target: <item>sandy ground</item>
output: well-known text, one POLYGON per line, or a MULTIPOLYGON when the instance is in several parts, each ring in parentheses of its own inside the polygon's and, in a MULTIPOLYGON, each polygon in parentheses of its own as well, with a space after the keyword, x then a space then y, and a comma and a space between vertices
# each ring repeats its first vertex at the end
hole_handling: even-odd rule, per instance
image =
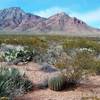
MULTIPOLYGON (((96 96, 100 98, 100 76, 91 76, 85 83, 74 89, 69 90, 67 89, 63 90, 65 91, 57 92, 53 91, 49 89, 39 89, 33 90, 33 91, 29 93, 24 95, 25 96, 19 97, 15 100, 82 100, 82 97, 92 97, 96 96)), ((25 65, 20 65, 18 66, 12 65, 12 67, 15 67, 21 70, 23 74, 25 72, 26 74, 32 82, 36 84, 40 82, 41 82, 41 80, 47 79, 50 75, 50 73, 46 73, 39 70, 40 65, 39 65, 35 63, 31 62, 25 65)), ((1 65, 5 65, 5 63, 1 63, 1 65)), ((89 99, 87 100, 91 100, 93 99, 89 99)))

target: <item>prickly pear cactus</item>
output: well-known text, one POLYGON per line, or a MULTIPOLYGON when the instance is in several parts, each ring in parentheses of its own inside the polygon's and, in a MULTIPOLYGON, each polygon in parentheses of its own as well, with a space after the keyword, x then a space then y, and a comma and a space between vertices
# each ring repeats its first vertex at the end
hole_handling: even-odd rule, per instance
POLYGON ((64 87, 65 83, 65 79, 63 75, 56 75, 58 76, 51 77, 48 81, 48 87, 52 90, 57 91, 61 91, 64 87))

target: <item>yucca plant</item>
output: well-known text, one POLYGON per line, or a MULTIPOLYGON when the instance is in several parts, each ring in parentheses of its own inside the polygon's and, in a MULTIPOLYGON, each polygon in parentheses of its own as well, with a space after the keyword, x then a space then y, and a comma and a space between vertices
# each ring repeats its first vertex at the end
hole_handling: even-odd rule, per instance
POLYGON ((15 96, 23 94, 28 91, 30 91, 33 87, 33 83, 26 78, 24 78, 26 77, 22 75, 17 69, 13 68, 0 68, 0 97, 7 97, 11 98, 15 96))

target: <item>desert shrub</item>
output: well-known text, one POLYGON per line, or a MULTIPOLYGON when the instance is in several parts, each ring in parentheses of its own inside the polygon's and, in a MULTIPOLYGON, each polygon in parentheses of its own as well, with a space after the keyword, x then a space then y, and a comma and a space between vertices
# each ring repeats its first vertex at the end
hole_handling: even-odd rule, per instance
POLYGON ((54 64, 55 63, 57 58, 61 55, 62 51, 63 51, 61 46, 59 46, 51 45, 47 50, 46 55, 45 53, 45 58, 44 58, 46 62, 48 62, 50 64, 54 64))
POLYGON ((20 34, 16 35, 2 35, 1 33, 0 38, 0 44, 5 43, 6 44, 19 45, 33 45, 37 46, 35 45, 40 46, 38 45, 43 46, 43 44, 47 43, 46 42, 45 36, 42 35, 42 36, 35 35, 37 36, 33 35, 18 35, 20 34))
POLYGON ((94 97, 82 97, 81 100, 100 100, 100 98, 96 96, 92 96, 94 97))
POLYGON ((30 81, 17 70, 18 69, 12 68, 2 68, 4 67, 0 68, 0 97, 6 97, 13 98, 15 96, 24 94, 24 93, 33 89, 33 83, 30 81))
POLYGON ((47 50, 45 54, 43 59, 45 59, 43 60, 52 65, 56 65, 54 64, 58 61, 56 60, 59 59, 63 52, 64 52, 62 46, 63 45, 50 45, 50 46, 47 50))
POLYGON ((78 52, 77 51, 76 56, 72 57, 65 56, 65 53, 64 56, 60 57, 63 59, 58 60, 57 58, 57 62, 55 66, 60 69, 60 70, 64 75, 66 79, 66 81, 68 84, 72 84, 75 85, 80 82, 83 78, 86 78, 84 77, 88 74, 88 70, 92 70, 93 67, 94 69, 94 65, 92 64, 94 64, 93 60, 94 62, 93 56, 91 52, 87 52, 86 50, 86 54, 84 51, 80 51, 82 52, 78 52))
POLYGON ((85 51, 81 51, 83 52, 77 52, 76 56, 73 57, 70 61, 69 65, 66 63, 65 62, 62 66, 61 64, 62 69, 60 68, 62 73, 63 73, 66 79, 66 81, 68 84, 72 84, 75 85, 79 83, 80 83, 81 80, 87 76, 85 75, 87 75, 92 72, 95 72, 95 66, 96 68, 95 64, 96 66, 94 59, 94 55, 92 53, 85 51))
POLYGON ((78 83, 83 79, 86 78, 86 77, 88 74, 97 73, 99 74, 100 72, 100 61, 98 61, 95 59, 95 55, 93 53, 86 51, 82 50, 84 51, 78 52, 77 53, 75 57, 74 57, 72 62, 70 66, 65 66, 64 70, 62 70, 62 71, 66 78, 66 81, 69 83, 77 84, 78 83))
POLYGON ((66 66, 70 66, 72 61, 72 58, 71 57, 66 54, 68 53, 62 52, 58 58, 56 59, 56 63, 53 65, 61 70, 65 68, 66 66))
POLYGON ((58 59, 58 56, 59 58, 62 52, 63 54, 63 49, 61 45, 55 45, 54 44, 50 45, 44 52, 39 51, 38 53, 37 51, 37 54, 34 58, 35 61, 39 63, 44 63, 45 62, 49 64, 54 65, 55 64, 57 59, 58 59))
POLYGON ((95 61, 95 66, 94 67, 96 68, 94 69, 96 74, 100 75, 100 61, 96 60, 98 61, 95 61))
POLYGON ((82 79, 85 78, 86 73, 82 68, 75 66, 77 67, 73 66, 69 66, 71 67, 66 67, 66 68, 62 70, 63 75, 65 76, 67 85, 74 85, 72 86, 79 84, 82 79))
POLYGON ((94 71, 95 69, 95 63, 96 65, 94 57, 96 56, 92 53, 87 51, 80 51, 82 52, 78 52, 75 57, 74 59, 73 66, 77 66, 85 70, 90 71, 94 71))
POLYGON ((59 74, 59 75, 54 76, 49 79, 48 82, 48 87, 52 90, 56 91, 60 91, 64 88, 65 84, 65 77, 64 76, 59 74))
POLYGON ((63 47, 65 50, 66 52, 66 48, 67 49, 70 48, 68 49, 77 48, 88 48, 89 50, 89 48, 96 51, 96 52, 100 52, 100 46, 98 42, 96 41, 84 39, 72 39, 64 41, 63 46, 63 47))

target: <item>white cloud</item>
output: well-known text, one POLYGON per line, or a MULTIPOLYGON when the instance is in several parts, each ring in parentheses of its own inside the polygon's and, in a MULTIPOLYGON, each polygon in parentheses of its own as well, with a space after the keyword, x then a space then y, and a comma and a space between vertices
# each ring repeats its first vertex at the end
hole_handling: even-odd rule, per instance
POLYGON ((89 23, 93 22, 100 21, 100 8, 98 9, 96 9, 96 10, 84 13, 77 13, 73 12, 72 15, 73 16, 75 16, 86 22, 90 22, 89 23))
MULTIPOLYGON (((87 12, 81 13, 83 12, 76 12, 69 10, 71 9, 65 8, 54 7, 44 10, 36 11, 33 13, 42 17, 46 17, 46 18, 53 15, 57 13, 64 12, 65 12, 71 16, 74 17, 76 17, 84 21, 90 25, 95 26, 94 24, 100 22, 100 8, 87 12)), ((100 27, 99 25, 98 27, 100 27)))
POLYGON ((46 18, 51 16, 57 13, 64 12, 68 11, 67 10, 67 8, 65 8, 53 7, 54 8, 45 9, 47 10, 37 11, 33 12, 33 13, 42 17, 46 17, 46 18))

